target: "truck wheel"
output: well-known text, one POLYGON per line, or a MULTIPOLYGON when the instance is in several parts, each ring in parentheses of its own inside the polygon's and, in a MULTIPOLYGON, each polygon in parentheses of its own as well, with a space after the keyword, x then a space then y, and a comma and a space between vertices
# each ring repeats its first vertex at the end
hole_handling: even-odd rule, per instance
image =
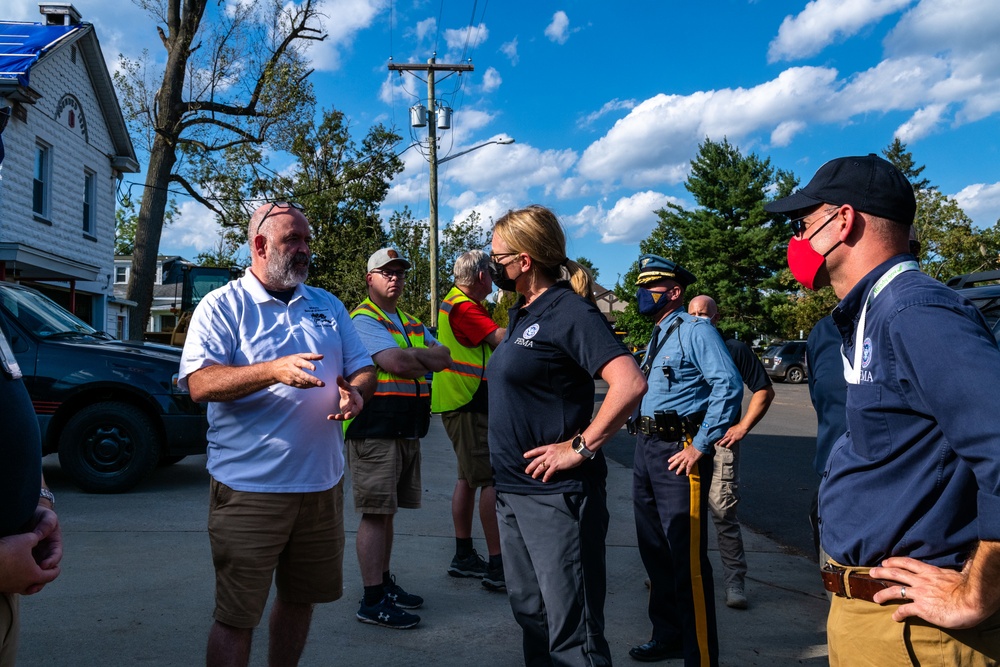
POLYGON ((805 378, 805 374, 802 368, 795 366, 793 366, 787 369, 785 380, 792 384, 800 384, 805 378))
POLYGON ((156 428, 142 411, 126 403, 114 402, 102 402, 83 408, 68 421, 60 436, 58 453, 61 466, 80 488, 90 493, 117 493, 130 490, 155 468, 160 458, 160 439, 156 428))

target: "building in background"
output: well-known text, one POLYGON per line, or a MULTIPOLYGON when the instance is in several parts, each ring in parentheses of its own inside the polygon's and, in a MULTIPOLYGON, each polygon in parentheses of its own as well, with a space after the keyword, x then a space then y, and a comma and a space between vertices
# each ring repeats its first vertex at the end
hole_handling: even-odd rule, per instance
POLYGON ((4 153, 0 167, 0 280, 31 284, 93 326, 116 336, 122 318, 127 316, 129 303, 113 297, 116 188, 124 173, 137 173, 139 166, 94 27, 81 21, 80 13, 70 3, 40 3, 44 23, 0 22, 0 124, 7 120, 2 135, 4 153))

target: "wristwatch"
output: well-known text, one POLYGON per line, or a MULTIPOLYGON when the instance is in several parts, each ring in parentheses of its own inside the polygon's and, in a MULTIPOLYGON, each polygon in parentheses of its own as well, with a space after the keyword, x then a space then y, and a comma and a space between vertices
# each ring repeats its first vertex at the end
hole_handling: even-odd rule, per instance
POLYGON ((586 447, 586 441, 581 433, 574 438, 571 445, 574 451, 586 459, 592 459, 596 453, 586 447))
POLYGON ((55 505, 55 497, 53 493, 49 489, 45 488, 41 488, 39 493, 39 497, 47 499, 51 504, 53 509, 55 505))

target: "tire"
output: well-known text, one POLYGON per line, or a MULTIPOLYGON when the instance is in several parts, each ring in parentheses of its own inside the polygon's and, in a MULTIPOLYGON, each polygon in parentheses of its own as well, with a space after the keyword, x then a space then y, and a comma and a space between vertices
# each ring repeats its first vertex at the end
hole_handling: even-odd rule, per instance
POLYGON ((798 384, 803 382, 805 378, 805 374, 802 368, 797 366, 793 366, 788 368, 786 372, 785 381, 792 384, 798 384))
POLYGON ((88 406, 71 417, 62 431, 59 441, 58 454, 61 467, 83 491, 93 493, 120 493, 132 489, 156 467, 160 459, 160 439, 158 431, 148 416, 136 407, 121 402, 104 402, 88 406))

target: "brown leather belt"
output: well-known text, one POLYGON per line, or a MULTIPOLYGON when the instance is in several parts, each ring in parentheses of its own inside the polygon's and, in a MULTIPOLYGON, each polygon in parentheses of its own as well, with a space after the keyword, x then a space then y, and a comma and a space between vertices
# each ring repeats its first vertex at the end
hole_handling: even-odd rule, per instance
POLYGON ((900 583, 891 580, 875 579, 865 573, 853 570, 841 568, 827 562, 821 570, 825 589, 839 596, 854 599, 858 599, 873 602, 873 596, 878 592, 900 583))

